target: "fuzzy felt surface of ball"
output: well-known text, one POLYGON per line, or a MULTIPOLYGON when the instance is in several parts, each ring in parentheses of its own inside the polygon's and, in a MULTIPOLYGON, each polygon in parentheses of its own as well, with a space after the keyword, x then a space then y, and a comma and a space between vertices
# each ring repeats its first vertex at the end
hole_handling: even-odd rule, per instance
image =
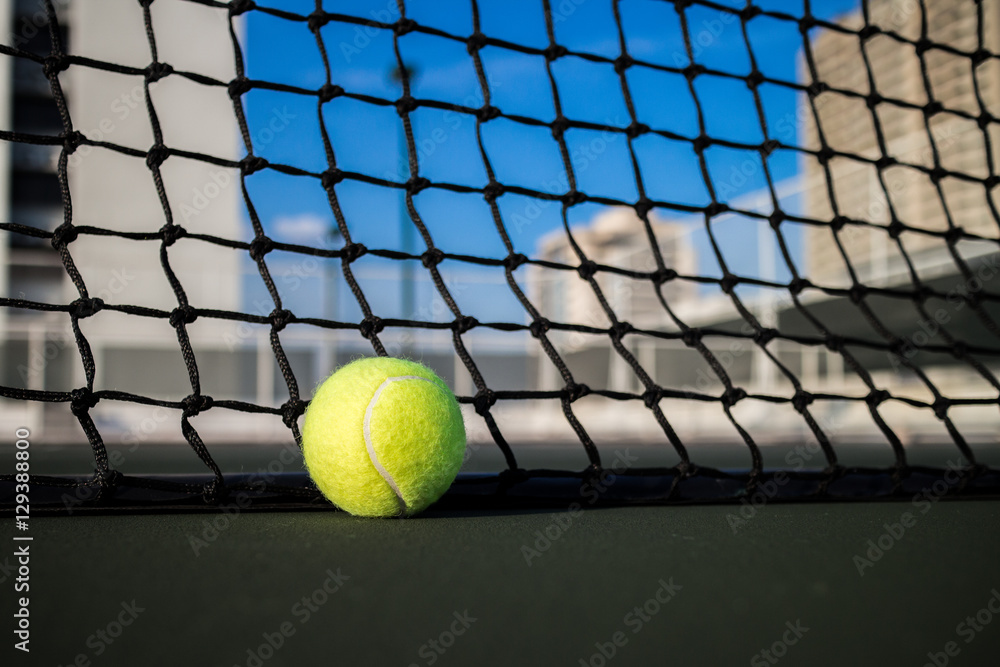
POLYGON ((371 517, 410 516, 423 510, 436 501, 452 484, 463 462, 466 438, 462 416, 455 395, 432 370, 417 362, 389 357, 371 357, 356 360, 340 368, 320 385, 306 411, 302 433, 302 446, 305 464, 315 484, 330 501, 351 514, 371 517))

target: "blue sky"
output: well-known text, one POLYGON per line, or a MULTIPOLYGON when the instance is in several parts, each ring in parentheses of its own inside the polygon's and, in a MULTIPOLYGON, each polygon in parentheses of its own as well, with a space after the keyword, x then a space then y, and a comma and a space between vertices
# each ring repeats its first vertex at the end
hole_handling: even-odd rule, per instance
MULTIPOLYGON (((409 176, 399 163, 401 123, 396 111, 341 98, 324 106, 324 119, 342 169, 403 181, 409 176)), ((318 172, 325 169, 315 98, 254 89, 244 98, 258 154, 270 160, 318 172), (265 127, 282 127, 271 135, 265 127)), ((251 11, 247 29, 248 76, 315 89, 325 81, 316 42, 304 25, 251 11)), ((251 177, 248 187, 269 234, 279 240, 318 244, 317 228, 333 220, 323 190, 315 179, 286 176, 267 170, 251 177)), ((484 142, 500 182, 547 190, 565 189, 565 174, 556 144, 547 128, 528 128, 501 117, 484 125, 484 142)), ((470 116, 422 108, 411 114, 420 152, 421 176, 481 188, 487 180, 475 139, 475 120, 470 116)), ((331 21, 322 31, 336 84, 350 91, 394 100, 402 90, 388 75, 395 63, 391 33, 331 21)), ((417 70, 412 95, 472 106, 483 103, 480 87, 464 44, 411 32, 399 40, 404 59, 417 70)), ((448 252, 500 257, 506 255, 483 198, 429 189, 416 198, 418 208, 437 245, 448 252)), ((505 112, 551 121, 555 113, 543 58, 488 46, 481 51, 495 105, 505 112)), ((567 56, 553 63, 566 117, 624 127, 630 123, 617 76, 611 67, 567 56)), ((649 197, 681 204, 703 205, 710 201, 691 144, 647 135, 635 143, 649 197)), ((634 202, 637 195, 624 136, 570 129, 565 135, 574 157, 581 191, 634 202)), ((637 59, 675 66, 687 65, 678 16, 672 4, 658 0, 625 0, 620 5, 630 54, 637 59)), ((627 74, 641 123, 690 137, 698 134, 694 103, 681 76, 634 67, 627 74)), ((370 247, 401 249, 399 194, 346 180, 336 188, 354 239, 370 247)), ((703 75, 695 83, 710 136, 754 143, 762 139, 751 92, 742 82, 703 75)), ((620 53, 610 0, 553 0, 558 42, 573 50, 614 57, 620 53)), ((737 74, 748 74, 751 66, 738 19, 697 5, 686 10, 699 64, 737 74)), ((541 0, 481 1, 481 29, 490 36, 544 49, 547 43, 541 0)), ((749 35, 760 69, 769 77, 794 81, 802 39, 794 23, 761 17, 749 23, 749 35)), ((559 206, 535 207, 530 199, 507 195, 499 200, 515 249, 531 256, 540 236, 560 226, 559 206)), ((712 177, 729 200, 765 186, 757 155, 712 146, 706 153, 712 177)), ((469 0, 407 2, 407 16, 420 23, 463 36, 473 32, 469 0)), ((784 88, 766 84, 760 88, 772 137, 794 143, 795 95, 784 88)), ((731 225, 724 250, 739 271, 754 272, 753 225, 731 225)), ((324 8, 366 18, 397 19, 394 0, 326 3, 324 8)), ((814 15, 829 19, 855 7, 858 0, 823 0, 811 3, 814 15)), ((768 163, 778 181, 795 175, 797 156, 779 150, 768 163)), ((700 274, 719 275, 702 232, 695 232, 700 274)), ((755 3, 766 9, 801 14, 803 3, 790 0, 766 0, 755 3)), ((572 208, 571 221, 585 223, 599 211, 594 204, 572 208)), ((281 9, 309 14, 314 2, 280 2, 281 9)), ((740 0, 726 0, 725 5, 743 6, 740 0)), ((683 218, 663 210, 663 218, 683 218)))

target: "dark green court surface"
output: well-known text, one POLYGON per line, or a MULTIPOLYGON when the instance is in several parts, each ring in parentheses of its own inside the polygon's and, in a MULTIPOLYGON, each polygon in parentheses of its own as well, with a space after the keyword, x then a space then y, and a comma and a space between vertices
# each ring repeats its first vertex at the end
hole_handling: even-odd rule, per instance
POLYGON ((334 512, 92 516, 33 518, 31 525, 31 656, 12 651, 12 556, 4 555, 5 665, 397 665, 914 665, 997 665, 1000 641, 1000 501, 966 501, 919 505, 908 502, 770 505, 736 525, 737 506, 644 507, 589 510, 581 513, 429 514, 409 520, 366 520, 334 512))

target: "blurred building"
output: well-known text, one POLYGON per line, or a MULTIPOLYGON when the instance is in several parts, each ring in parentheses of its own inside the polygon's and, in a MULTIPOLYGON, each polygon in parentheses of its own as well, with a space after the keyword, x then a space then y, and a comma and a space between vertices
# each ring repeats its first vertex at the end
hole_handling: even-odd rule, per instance
MULTIPOLYGON (((597 264, 632 272, 651 273, 657 269, 655 257, 643 223, 631 208, 609 208, 588 223, 572 229, 573 240, 586 257, 597 264)), ((612 325, 592 286, 575 271, 551 269, 533 265, 529 274, 530 296, 544 317, 555 322, 570 323, 604 329, 612 325)), ((571 365, 579 369, 582 381, 627 391, 635 386, 636 378, 621 356, 610 347, 607 336, 576 333, 553 332, 552 336, 571 365)), ((618 319, 641 329, 661 329, 672 326, 666 311, 660 302, 652 282, 600 269, 595 275, 601 294, 618 319)), ((666 221, 651 212, 650 223, 664 266, 686 276, 696 274, 696 253, 691 243, 688 226, 666 221)), ((537 259, 573 266, 580 265, 580 260, 566 233, 560 227, 539 239, 536 252, 537 259)), ((663 297, 672 308, 683 309, 693 301, 697 291, 695 283, 684 280, 672 280, 662 286, 663 297)), ((658 352, 663 346, 653 339, 633 337, 626 342, 647 365, 655 366, 658 352)), ((561 384, 553 365, 538 355, 539 386, 551 389, 561 384)))
MULTIPOLYGON (((608 208, 587 224, 572 229, 573 238, 584 255, 595 263, 629 271, 651 273, 658 267, 642 221, 631 208, 608 208)), ((550 320, 608 327, 608 321, 591 285, 576 272, 533 267, 535 271, 532 282, 533 294, 540 309, 550 320)), ((602 292, 620 319, 642 328, 660 326, 666 315, 650 282, 647 289, 640 289, 635 278, 600 270, 594 277, 602 292)), ((696 270, 696 255, 689 238, 687 226, 665 221, 651 212, 650 223, 665 266, 683 275, 693 275, 696 270)), ((564 230, 560 228, 542 237, 537 244, 537 259, 575 266, 581 262, 564 230)), ((662 294, 669 303, 681 303, 695 295, 695 286, 692 282, 678 280, 665 283, 662 294)))
MULTIPOLYGON (((997 294, 999 224, 991 190, 983 181, 1000 168, 997 156, 1000 136, 1000 67, 993 57, 976 64, 971 56, 981 48, 993 53, 1000 51, 1000 1, 939 0, 931 3, 873 0, 867 3, 869 23, 883 32, 862 41, 856 33, 814 29, 809 36, 814 75, 804 54, 800 59, 800 79, 805 85, 819 80, 832 88, 815 98, 815 116, 807 96, 800 97, 800 145, 818 151, 824 142, 837 153, 829 162, 829 176, 814 156, 802 156, 805 217, 827 222, 839 214, 872 226, 846 225, 835 237, 831 227, 809 226, 805 239, 804 273, 815 285, 848 288, 854 283, 848 265, 864 285, 908 291, 914 289, 909 261, 920 282, 949 298, 930 298, 923 305, 936 321, 926 321, 910 299, 870 295, 865 301, 882 323, 909 346, 911 360, 924 373, 920 378, 888 353, 858 347, 850 349, 880 387, 900 396, 930 403, 935 399, 925 381, 946 397, 995 397, 995 387, 970 365, 958 362, 951 354, 928 351, 928 346, 949 346, 943 328, 965 344, 996 348, 998 339, 986 320, 1000 320, 1000 308, 985 300, 982 318, 955 296, 980 289, 997 294), (989 240, 963 239, 954 248, 976 278, 966 279, 945 239, 918 231, 947 232, 950 220, 955 227, 989 240), (883 33, 890 32, 919 43, 924 28, 931 47, 921 53, 913 46, 883 33), (902 230, 897 240, 888 233, 893 210, 897 220, 915 230, 902 230), (927 173, 910 165, 953 172, 935 183, 927 173), (872 162, 889 157, 900 163, 879 171, 872 162)), ((810 311, 835 334, 884 345, 886 340, 849 299, 806 293, 810 311)), ((882 414, 907 444, 951 440, 930 410, 916 410, 898 404, 882 406, 882 414)), ((968 440, 996 443, 996 410, 985 406, 950 412, 968 440)), ((838 356, 828 356, 818 367, 819 386, 847 394, 862 394, 868 389, 838 356)), ((816 335, 816 328, 790 308, 778 316, 787 332, 816 335)), ((840 436, 858 432, 870 420, 862 409, 840 415, 840 436)), ((865 25, 859 9, 840 18, 840 24, 856 32, 865 25)), ((997 373, 1000 369, 996 357, 983 356, 979 361, 997 373)), ((868 437, 882 442, 874 430, 868 437)))
MULTIPOLYGON (((0 220, 10 220, 10 143, 0 141, 0 220)), ((9 241, 5 238, 0 238, 0 295, 9 295, 9 241)), ((12 63, 10 58, 2 58, 0 62, 0 93, 6 92, 9 100, 12 87, 12 63)), ((9 34, 11 21, 13 16, 6 5, 0 3, 0 34, 9 34)), ((11 128, 11 104, 0 104, 0 127, 11 128)), ((4 344, 7 319, 7 309, 0 307, 0 351, 4 350, 4 344)), ((7 358, 3 357, 5 363, 7 358)))
MULTIPOLYGON (((811 50, 818 79, 834 89, 815 98, 819 127, 805 98, 799 116, 805 125, 801 137, 806 148, 820 149, 820 132, 831 149, 872 160, 882 158, 875 120, 888 156, 900 162, 934 169, 936 152, 940 167, 984 180, 991 172, 986 142, 994 143, 992 172, 998 168, 996 149, 1000 128, 995 121, 982 130, 975 119, 988 114, 1000 115, 1000 67, 993 58, 975 67, 971 57, 933 47, 919 56, 914 48, 881 33, 864 42, 864 47, 856 34, 817 29, 812 32, 811 50), (876 92, 880 97, 904 103, 881 102, 871 111, 864 97, 876 92), (942 110, 926 119, 921 107, 937 102, 942 110), (841 90, 854 91, 856 96, 844 95, 841 90), (876 90, 870 90, 869 74, 876 90)), ((954 224, 974 234, 996 239, 1000 227, 983 184, 952 177, 941 179, 939 191, 928 175, 910 167, 896 166, 884 170, 884 184, 872 163, 836 156, 830 163, 836 211, 828 193, 826 173, 815 157, 803 157, 807 215, 825 221, 836 213, 885 227, 891 222, 890 205, 901 222, 919 229, 947 231, 947 213, 954 224)), ((926 4, 927 39, 969 55, 979 50, 977 10, 982 3, 984 48, 994 53, 1000 51, 1000 2, 993 0, 977 3, 960 0, 941 0, 926 4)), ((894 241, 885 230, 848 226, 837 236, 862 282, 886 286, 908 281, 905 262, 894 241)), ((834 246, 830 229, 812 228, 806 240, 811 278, 818 284, 834 286, 849 284, 847 265, 834 246)), ((921 39, 922 4, 895 0, 869 1, 870 24, 915 41, 921 39)), ((914 262, 928 278, 955 270, 945 242, 940 237, 904 232, 900 240, 914 262)), ((963 254, 972 257, 997 250, 995 244, 962 243, 963 254)), ((864 25, 860 9, 841 18, 842 25, 857 31, 864 25)), ((813 79, 804 58, 800 60, 800 79, 807 84, 813 79)))
MULTIPOLYGON (((164 319, 122 315, 105 309, 82 324, 97 363, 97 387, 172 399, 191 392, 175 332, 164 319)), ((82 146, 67 159, 74 224, 124 232, 154 233, 166 224, 167 216, 146 160, 104 147, 82 146)), ((59 75, 74 128, 92 139, 146 152, 155 142, 141 74, 122 74, 74 64, 59 75)), ((161 242, 82 234, 70 246, 70 252, 91 296, 112 304, 126 304, 170 311, 178 301, 161 265, 161 242)), ((3 361, 0 382, 8 386, 64 391, 86 383, 66 314, 4 308, 0 316, 3 361)), ((227 88, 202 85, 174 73, 151 86, 150 93, 166 146, 236 160, 242 148, 227 88)), ((176 72, 191 72, 222 81, 232 80, 235 70, 227 11, 190 3, 156 3, 150 8, 159 61, 170 63, 176 72)), ((128 0, 106 0, 100 4, 55 2, 64 52, 144 70, 152 60, 140 4, 128 0)), ((161 167, 166 198, 175 222, 191 232, 232 239, 241 237, 238 173, 173 155, 161 167)), ((64 212, 56 170, 62 148, 0 141, 0 203, 6 220, 50 232, 63 222, 64 212)), ((58 255, 47 240, 7 232, 0 235, 0 285, 4 294, 47 304, 67 304, 79 297, 58 255)), ((200 308, 241 310, 240 252, 182 238, 167 251, 168 260, 191 304, 200 308)), ((65 130, 50 86, 39 63, 23 58, 0 56, 0 127, 22 133, 57 137, 65 130)), ((203 378, 229 388, 255 386, 228 359, 226 336, 233 326, 217 321, 200 321, 188 328, 194 345, 205 352, 199 356, 203 378)), ((44 56, 52 50, 44 3, 37 0, 0 0, 5 42, 44 56)), ((0 406, 0 413, 55 439, 82 437, 65 405, 30 403, 0 406)), ((94 414, 114 421, 114 413, 142 408, 105 401, 94 414)))

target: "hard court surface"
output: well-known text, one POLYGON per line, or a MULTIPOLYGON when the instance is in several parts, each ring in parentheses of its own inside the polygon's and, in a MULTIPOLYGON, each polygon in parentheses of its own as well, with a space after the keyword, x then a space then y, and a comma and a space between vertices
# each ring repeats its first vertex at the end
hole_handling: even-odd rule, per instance
MULTIPOLYGON (((739 518, 739 505, 589 509, 576 513, 552 511, 482 512, 432 511, 410 520, 369 520, 328 512, 39 517, 32 518, 32 651, 29 658, 5 646, 3 665, 402 665, 611 665, 927 665, 997 665, 1000 641, 1000 501, 942 501, 926 505, 904 502, 771 504, 739 518)), ((1 560, 5 601, 13 587, 10 561, 1 560)))

